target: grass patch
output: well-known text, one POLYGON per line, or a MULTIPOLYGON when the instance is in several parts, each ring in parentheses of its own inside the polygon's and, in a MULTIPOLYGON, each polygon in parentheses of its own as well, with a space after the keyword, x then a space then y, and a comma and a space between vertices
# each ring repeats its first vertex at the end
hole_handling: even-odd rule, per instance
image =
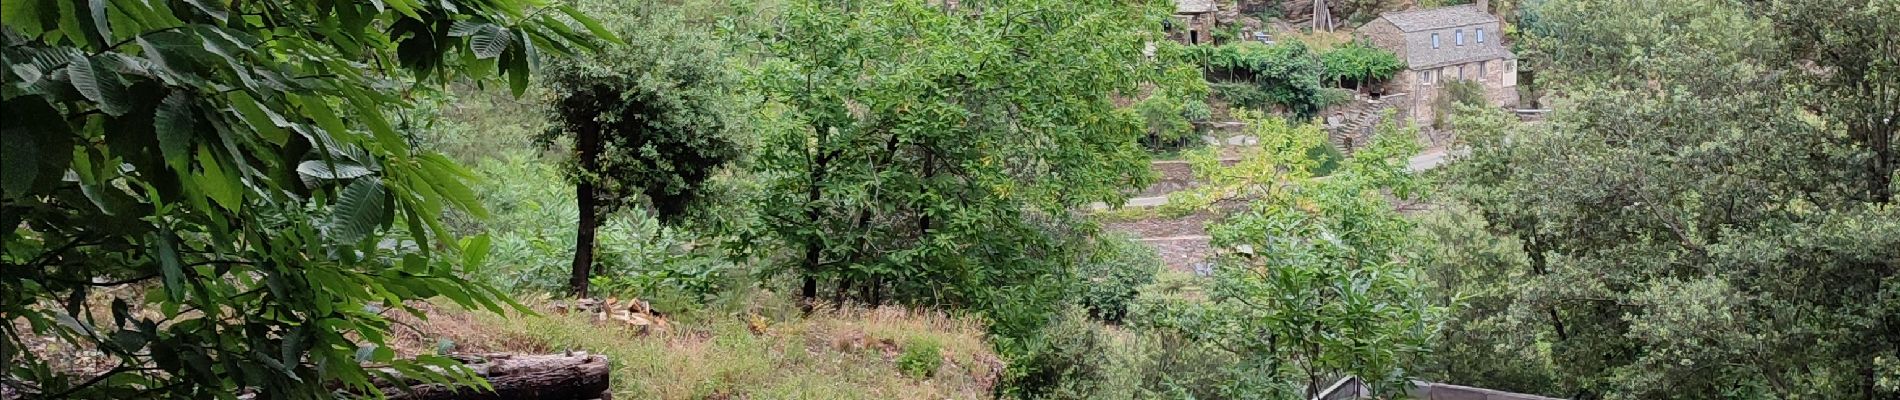
POLYGON ((596 323, 587 315, 509 315, 477 314, 439 306, 428 321, 417 321, 420 332, 409 339, 431 349, 443 340, 452 341, 459 352, 541 352, 586 351, 607 356, 613 366, 611 384, 616 398, 664 399, 748 398, 753 399, 908 399, 988 398, 1004 365, 993 353, 978 323, 937 313, 888 308, 870 309, 848 308, 774 321, 758 312, 743 316, 690 318, 644 335, 622 324, 596 323))
POLYGON ((1202 210, 1194 207, 1182 206, 1175 202, 1171 202, 1160 206, 1150 207, 1125 207, 1099 210, 1089 213, 1100 223, 1107 223, 1137 221, 1156 219, 1169 219, 1185 217, 1202 210))
POLYGON ((1316 52, 1324 52, 1351 42, 1354 38, 1352 32, 1343 31, 1298 31, 1278 32, 1274 35, 1278 41, 1292 40, 1302 42, 1316 52))

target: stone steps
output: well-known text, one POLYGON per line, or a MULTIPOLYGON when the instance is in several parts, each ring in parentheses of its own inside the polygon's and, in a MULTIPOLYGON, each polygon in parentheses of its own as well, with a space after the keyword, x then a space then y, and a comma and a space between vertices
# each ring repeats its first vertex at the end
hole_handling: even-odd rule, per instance
POLYGON ((1395 107, 1390 103, 1374 100, 1365 100, 1357 102, 1343 113, 1344 121, 1339 127, 1331 131, 1328 138, 1329 143, 1342 154, 1349 154, 1358 147, 1363 146, 1373 133, 1373 128, 1381 121, 1384 111, 1395 107))

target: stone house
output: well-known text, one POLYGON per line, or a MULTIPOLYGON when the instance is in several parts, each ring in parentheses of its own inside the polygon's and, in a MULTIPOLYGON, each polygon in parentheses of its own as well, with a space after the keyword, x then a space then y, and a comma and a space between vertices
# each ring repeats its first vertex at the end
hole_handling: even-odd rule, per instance
POLYGON ((1171 38, 1179 42, 1190 45, 1207 43, 1211 44, 1214 40, 1212 35, 1216 24, 1216 14, 1219 10, 1215 0, 1175 0, 1176 10, 1174 14, 1174 18, 1169 27, 1169 34, 1171 38))
POLYGON ((1481 0, 1473 4, 1385 13, 1360 28, 1359 32, 1377 46, 1395 52, 1407 65, 1407 69, 1400 72, 1383 86, 1386 100, 1399 110, 1401 116, 1421 126, 1430 126, 1434 121, 1433 105, 1448 82, 1456 80, 1475 81, 1484 89, 1485 97, 1491 104, 1502 107, 1515 107, 1518 101, 1517 84, 1517 58, 1501 40, 1502 33, 1499 19, 1488 12, 1488 1, 1481 0))

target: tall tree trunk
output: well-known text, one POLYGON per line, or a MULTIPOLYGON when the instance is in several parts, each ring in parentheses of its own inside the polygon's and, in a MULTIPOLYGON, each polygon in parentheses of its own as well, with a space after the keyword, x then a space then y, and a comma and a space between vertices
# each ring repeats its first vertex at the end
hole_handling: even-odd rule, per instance
MULTIPOLYGON (((819 226, 822 214, 818 204, 822 197, 821 187, 824 182, 831 154, 822 147, 827 143, 828 127, 818 126, 817 131, 819 148, 808 167, 808 189, 805 203, 807 223, 812 227, 819 226)), ((813 309, 817 294, 817 277, 821 261, 823 242, 817 238, 807 238, 805 245, 805 253, 801 271, 803 282, 800 295, 802 311, 809 314, 813 309)))
POLYGON ((577 209, 579 213, 576 242, 569 285, 571 291, 576 298, 584 298, 588 296, 589 283, 588 279, 592 273, 593 259, 598 224, 597 195, 596 185, 592 182, 591 178, 598 170, 600 147, 599 127, 591 126, 579 130, 576 145, 584 175, 576 185, 577 209))
MULTIPOLYGON (((1547 260, 1544 254, 1545 248, 1543 241, 1533 236, 1527 244, 1526 249, 1531 262, 1532 272, 1536 275, 1541 277, 1548 273, 1547 260)), ((1553 327, 1559 341, 1567 341, 1568 333, 1555 304, 1547 305, 1546 310, 1552 322, 1553 327)))
POLYGON ((849 291, 853 281, 847 274, 839 274, 833 296, 833 308, 841 308, 845 305, 849 291))
MULTIPOLYGON (((1870 192, 1873 202, 1885 204, 1893 202, 1892 184, 1891 180, 1896 168, 1892 141, 1893 133, 1892 125, 1874 121, 1869 121, 1869 125, 1865 129, 1869 144, 1874 153, 1870 163, 1871 173, 1870 192)), ((1880 118, 1877 115, 1869 118, 1880 118)))

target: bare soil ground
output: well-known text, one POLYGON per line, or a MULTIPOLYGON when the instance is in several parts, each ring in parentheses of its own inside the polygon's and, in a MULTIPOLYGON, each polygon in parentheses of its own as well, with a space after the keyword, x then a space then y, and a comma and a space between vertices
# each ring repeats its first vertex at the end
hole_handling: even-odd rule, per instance
POLYGON ((1150 165, 1160 176, 1156 183, 1143 190, 1135 197, 1144 197, 1163 196, 1169 193, 1186 189, 1193 185, 1191 168, 1188 163, 1177 161, 1160 161, 1150 165))

